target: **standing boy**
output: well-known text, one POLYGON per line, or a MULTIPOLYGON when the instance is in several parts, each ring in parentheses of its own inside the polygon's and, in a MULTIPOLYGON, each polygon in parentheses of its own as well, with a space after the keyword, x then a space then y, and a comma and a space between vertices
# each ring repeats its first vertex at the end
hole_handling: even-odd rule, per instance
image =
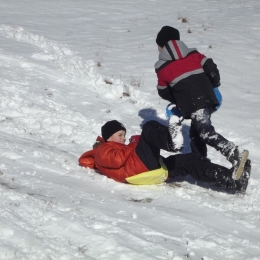
POLYGON ((234 143, 227 140, 223 136, 216 132, 211 123, 211 114, 219 104, 214 92, 214 87, 220 86, 220 75, 216 65, 213 60, 200 53, 195 49, 189 49, 180 39, 180 35, 178 30, 169 26, 164 26, 159 32, 156 39, 159 52, 159 60, 156 62, 155 67, 158 79, 158 83, 157 87, 159 96, 164 99, 169 101, 177 106, 185 119, 191 119, 190 135, 192 152, 197 153, 205 157, 207 156, 207 149, 206 144, 213 147, 226 157, 227 160, 231 162, 234 168, 233 178, 239 179, 243 172, 244 165, 250 153, 246 150, 241 151, 234 143))

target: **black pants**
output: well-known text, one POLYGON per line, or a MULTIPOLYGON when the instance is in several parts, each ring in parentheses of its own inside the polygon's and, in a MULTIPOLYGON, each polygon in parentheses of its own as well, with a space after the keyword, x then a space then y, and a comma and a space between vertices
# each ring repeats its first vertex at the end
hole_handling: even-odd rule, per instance
POLYGON ((157 169, 161 167, 159 162, 160 154, 160 150, 162 149, 167 151, 171 151, 169 146, 172 142, 170 135, 168 131, 168 127, 165 126, 156 121, 151 120, 153 121, 148 121, 143 127, 140 139, 136 148, 136 152, 138 156, 148 169, 151 170, 157 169))
POLYGON ((191 142, 190 144, 192 152, 197 153, 207 158, 207 145, 213 147, 222 154, 227 157, 235 147, 235 144, 231 142, 226 139, 221 135, 217 133, 211 123, 211 112, 212 112, 210 108, 203 108, 191 114, 191 119, 190 136, 191 142))
MULTIPOLYGON (((166 158, 163 158, 164 162, 168 169, 170 179, 171 178, 180 175, 184 176, 189 174, 195 179, 201 181, 220 184, 221 186, 225 186, 232 185, 234 182, 231 176, 232 175, 231 170, 225 167, 212 163, 208 160, 200 155, 195 153, 189 153, 187 154, 182 154, 172 155, 166 158)), ((169 145, 168 145, 171 140, 167 127, 155 121, 149 121, 144 125, 139 142, 136 148, 136 152, 138 156, 148 169, 152 170, 160 168, 159 160, 160 156, 160 149, 170 151, 169 145)))

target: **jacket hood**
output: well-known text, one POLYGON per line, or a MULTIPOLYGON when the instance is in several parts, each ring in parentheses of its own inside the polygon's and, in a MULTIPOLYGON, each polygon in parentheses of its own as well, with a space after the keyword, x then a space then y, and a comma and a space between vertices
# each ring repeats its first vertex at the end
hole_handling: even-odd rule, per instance
POLYGON ((197 50, 194 48, 188 48, 183 41, 174 40, 170 40, 163 48, 159 55, 159 60, 166 61, 172 61, 181 59, 185 57, 191 52, 197 50))

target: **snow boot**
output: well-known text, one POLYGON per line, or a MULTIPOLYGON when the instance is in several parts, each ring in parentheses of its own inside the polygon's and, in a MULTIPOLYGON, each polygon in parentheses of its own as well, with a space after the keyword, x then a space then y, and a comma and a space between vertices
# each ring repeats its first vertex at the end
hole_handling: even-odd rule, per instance
POLYGON ((169 120, 168 125, 168 131, 170 135, 172 142, 173 143, 168 146, 170 146, 172 151, 176 152, 181 150, 183 146, 183 136, 181 131, 182 127, 180 118, 178 116, 172 115, 169 120))
POLYGON ((244 166, 244 170, 242 175, 239 180, 235 180, 236 192, 240 192, 244 193, 246 191, 251 172, 251 160, 248 159, 245 164, 244 166))
POLYGON ((244 170, 244 166, 247 160, 249 155, 249 151, 247 150, 239 151, 238 147, 237 147, 227 156, 227 160, 231 162, 233 166, 233 174, 232 176, 234 180, 238 180, 242 175, 244 170))

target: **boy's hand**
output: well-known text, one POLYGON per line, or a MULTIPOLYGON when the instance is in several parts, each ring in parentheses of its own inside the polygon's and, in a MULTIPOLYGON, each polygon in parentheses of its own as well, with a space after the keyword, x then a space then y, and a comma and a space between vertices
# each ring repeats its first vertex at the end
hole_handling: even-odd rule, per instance
POLYGON ((129 140, 130 143, 135 142, 139 142, 139 140, 141 136, 142 135, 134 135, 130 137, 129 140))
POLYGON ((168 119, 173 115, 174 115, 181 118, 182 116, 182 115, 181 111, 177 108, 175 104, 171 104, 171 102, 166 108, 166 116, 168 119))

